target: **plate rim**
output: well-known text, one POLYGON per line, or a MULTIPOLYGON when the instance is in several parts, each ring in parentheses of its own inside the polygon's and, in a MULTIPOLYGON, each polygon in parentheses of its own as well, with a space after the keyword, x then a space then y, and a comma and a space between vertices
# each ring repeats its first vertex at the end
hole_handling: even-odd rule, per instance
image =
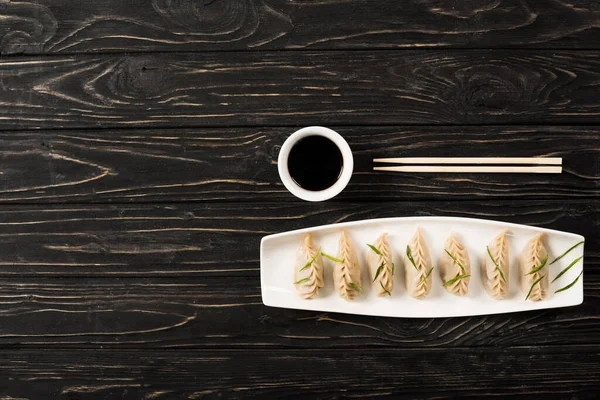
MULTIPOLYGON (((295 307, 278 305, 269 301, 265 297, 265 268, 263 268, 263 264, 266 242, 289 236, 337 227, 342 228, 355 226, 370 223, 385 222, 389 223, 400 222, 410 222, 427 220, 448 221, 468 221, 475 224, 497 225, 503 228, 512 228, 527 229, 548 234, 557 234, 582 241, 585 248, 585 237, 579 234, 541 227, 515 223, 479 218, 452 216, 410 216, 408 217, 393 217, 375 218, 321 225, 282 232, 263 236, 260 245, 260 268, 261 298, 264 305, 270 307, 310 311, 343 313, 341 314, 394 318, 445 318, 510 314, 516 312, 536 311, 549 309, 570 307, 581 305, 584 300, 584 290, 583 286, 577 302, 560 306, 542 307, 535 309, 530 309, 516 310, 497 313, 484 313, 438 316, 433 317, 425 315, 421 316, 393 316, 374 313, 354 312, 349 312, 342 310, 324 310, 308 307, 295 307)), ((582 269, 585 261, 584 257, 582 257, 582 269)), ((582 275, 581 284, 583 285, 584 279, 582 275)))
POLYGON ((261 260, 262 258, 263 245, 265 241, 279 238, 296 234, 306 233, 322 229, 331 228, 335 226, 344 227, 349 227, 361 224, 381 221, 384 222, 392 222, 398 220, 421 220, 425 219, 448 220, 467 220, 478 224, 489 223, 503 225, 507 227, 517 227, 522 228, 524 227, 549 234, 551 233, 565 235, 580 239, 579 241, 583 241, 585 246, 585 237, 579 234, 552 229, 508 222, 466 217, 438 216, 414 216, 412 217, 397 217, 375 218, 356 221, 342 222, 292 230, 263 236, 261 240, 261 260))

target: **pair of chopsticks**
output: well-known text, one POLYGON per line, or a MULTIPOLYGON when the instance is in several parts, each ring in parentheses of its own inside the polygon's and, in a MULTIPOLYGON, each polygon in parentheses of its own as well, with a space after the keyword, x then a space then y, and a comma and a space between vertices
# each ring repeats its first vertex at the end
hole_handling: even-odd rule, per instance
POLYGON ((407 157, 405 158, 383 158, 373 159, 374 163, 404 164, 400 166, 386 166, 374 167, 374 171, 379 171, 441 173, 562 173, 562 158, 542 157, 464 157, 460 158, 448 157, 435 158, 423 157, 407 157))

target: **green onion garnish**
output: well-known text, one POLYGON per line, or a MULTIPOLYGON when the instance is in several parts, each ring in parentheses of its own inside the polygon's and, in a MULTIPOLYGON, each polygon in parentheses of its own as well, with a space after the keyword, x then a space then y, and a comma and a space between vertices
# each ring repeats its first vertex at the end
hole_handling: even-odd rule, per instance
POLYGON ((570 288, 577 283, 578 279, 580 278, 583 273, 583 270, 582 270, 575 280, 568 285, 556 291, 555 293, 557 293, 568 290, 570 288))
POLYGON ((392 263, 392 275, 394 275, 395 269, 395 265, 396 264, 392 263))
POLYGON ((461 264, 457 259, 457 258, 452 255, 449 251, 445 249, 445 251, 452 259, 460 268, 464 273, 465 271, 465 270, 463 266, 461 264))
POLYGON ((460 279, 470 277, 470 274, 462 274, 464 275, 459 275, 454 278, 450 279, 449 281, 445 282, 443 286, 446 287, 451 285, 460 279))
POLYGON ((498 264, 496 262, 491 254, 489 247, 490 246, 486 246, 487 252, 490 258, 494 264, 502 279, 502 280, 506 282, 506 280, 502 271, 498 264))
POLYGON ((351 282, 350 284, 349 282, 349 286, 355 290, 359 292, 362 292, 362 290, 360 286, 355 283, 351 282))
POLYGON ((580 260, 584 257, 582 256, 573 261, 564 269, 557 275, 551 283, 553 283, 563 275, 574 265, 580 260))
POLYGON ((319 249, 312 259, 307 262, 300 270, 300 272, 301 272, 307 268, 312 265, 312 264, 316 259, 319 254, 320 254, 321 250, 320 247, 319 249))
POLYGON ((383 290, 390 296, 391 296, 391 292, 386 289, 380 281, 380 284, 383 290))
POLYGON ((546 256, 543 260, 541 264, 533 269, 527 274, 525 275, 530 275, 535 273, 542 269, 545 265, 546 264, 548 259, 548 255, 546 255, 546 256))
POLYGON ((294 285, 301 284, 306 282, 309 281, 309 278, 304 278, 299 280, 295 282, 294 281, 294 285))
POLYGON ((367 246, 371 248, 375 253, 381 256, 382 254, 376 247, 370 244, 367 244, 367 246))
POLYGON ((562 254, 550 263, 551 266, 553 264, 562 258, 572 250, 580 245, 584 243, 584 241, 580 241, 567 250, 562 254))
POLYGON ((376 274, 373 280, 373 282, 376 280, 383 268, 385 264, 386 263, 381 263, 376 272, 376 274))
POLYGON ((329 255, 323 252, 321 252, 321 255, 335 262, 339 263, 343 263, 344 261, 329 255))
POLYGON ((528 300, 529 296, 530 296, 533 289, 535 285, 539 283, 546 275, 543 275, 543 276, 536 280, 532 285, 527 295, 525 300, 528 300))
POLYGON ((419 269, 416 265, 411 253, 410 247, 411 246, 407 245, 406 252, 406 254, 408 258, 412 264, 415 268, 415 269, 419 270, 419 269))
POLYGON ((428 273, 420 280, 422 281, 419 281, 419 284, 427 280, 428 278, 431 274, 434 268, 433 266, 428 273))

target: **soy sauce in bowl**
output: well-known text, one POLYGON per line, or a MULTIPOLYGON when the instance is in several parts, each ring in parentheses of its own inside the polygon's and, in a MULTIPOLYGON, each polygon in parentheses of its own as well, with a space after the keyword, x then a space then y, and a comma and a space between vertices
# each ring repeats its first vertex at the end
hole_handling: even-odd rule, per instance
POLYGON ((301 139, 291 148, 288 159, 288 168, 290 175, 296 184, 302 188, 311 191, 322 191, 334 185, 340 177, 343 169, 343 160, 341 151, 335 143, 326 137, 318 135, 312 135, 301 139))

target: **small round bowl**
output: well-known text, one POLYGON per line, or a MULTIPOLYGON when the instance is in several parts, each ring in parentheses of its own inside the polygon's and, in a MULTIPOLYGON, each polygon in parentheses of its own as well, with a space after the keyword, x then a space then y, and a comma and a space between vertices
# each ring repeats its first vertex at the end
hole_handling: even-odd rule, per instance
POLYGON ((278 160, 278 169, 280 177, 284 185, 292 194, 301 199, 308 201, 317 202, 327 200, 332 198, 339 194, 347 185, 350 180, 353 170, 353 158, 351 150, 348 144, 343 137, 336 132, 328 128, 317 126, 311 126, 300 129, 289 136, 283 144, 279 153, 278 160), (322 136, 331 140, 339 149, 342 155, 342 171, 338 180, 330 187, 324 190, 318 191, 310 191, 301 187, 293 180, 288 169, 288 157, 293 146, 300 140, 308 136, 322 136))

